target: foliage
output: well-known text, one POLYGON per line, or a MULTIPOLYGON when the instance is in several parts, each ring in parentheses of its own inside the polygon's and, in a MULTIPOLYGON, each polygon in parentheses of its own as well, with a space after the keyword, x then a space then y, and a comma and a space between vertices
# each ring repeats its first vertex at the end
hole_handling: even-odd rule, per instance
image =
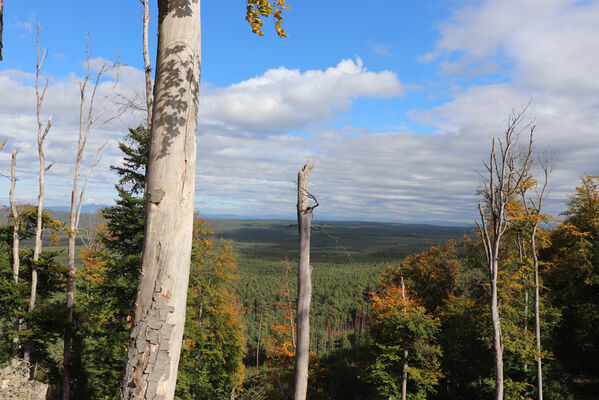
POLYGON ((376 357, 373 364, 369 366, 365 379, 375 385, 377 391, 381 398, 400 398, 404 363, 407 362, 408 387, 408 398, 413 400, 426 398, 427 393, 434 392, 442 375, 440 368, 439 357, 441 353, 440 347, 435 343, 435 337, 439 329, 439 320, 430 315, 409 290, 401 286, 392 284, 383 287, 382 290, 372 296, 373 323, 371 327, 371 333, 374 341, 376 357))
POLYGON ((275 21, 275 28, 279 37, 288 37, 283 27, 283 10, 290 9, 290 7, 286 5, 286 0, 247 0, 246 19, 251 25, 253 33, 263 36, 262 27, 264 23, 262 18, 267 18, 272 15, 275 21))
POLYGON ((193 242, 191 271, 188 294, 186 319, 176 392, 176 397, 182 399, 225 399, 239 389, 244 375, 242 362, 245 352, 244 326, 241 320, 240 306, 235 291, 235 285, 238 278, 236 274, 237 267, 235 254, 231 246, 226 242, 218 243, 213 233, 208 227, 205 219, 196 219, 193 242))
POLYGON ((599 357, 599 176, 586 175, 581 178, 581 183, 571 197, 567 209, 564 213, 565 219, 549 236, 550 245, 543 253, 543 258, 549 263, 544 275, 546 285, 550 288, 549 295, 553 304, 561 309, 562 321, 554 336, 557 355, 564 363, 572 374, 598 374, 599 369, 593 360, 599 357))

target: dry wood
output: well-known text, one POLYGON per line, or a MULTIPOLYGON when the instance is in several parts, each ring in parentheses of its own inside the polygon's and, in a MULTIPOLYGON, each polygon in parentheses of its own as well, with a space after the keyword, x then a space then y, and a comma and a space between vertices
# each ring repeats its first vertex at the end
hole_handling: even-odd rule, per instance
MULTIPOLYGON (((20 222, 15 200, 14 196, 16 183, 16 162, 17 150, 13 150, 11 164, 11 175, 10 177, 11 181, 9 193, 9 201, 11 210, 13 227, 13 244, 12 248, 13 262, 13 280, 16 286, 18 284, 20 267, 19 246, 19 239, 20 241, 19 232, 20 222)), ((11 347, 12 352, 13 364, 17 358, 19 343, 18 337, 15 336, 12 340, 11 347)), ((13 329, 18 332, 20 325, 19 318, 16 318, 13 324, 13 329)))
POLYGON ((143 256, 133 322, 121 390, 121 399, 173 399, 176 381, 184 324, 192 240, 196 150, 196 138, 201 61, 200 42, 200 0, 163 0, 158 2, 158 44, 154 98, 151 128, 151 142, 147 173, 147 201, 143 256))
POLYGON ((145 83, 145 87, 147 110, 147 128, 151 129, 152 113, 153 104, 152 87, 152 78, 151 74, 152 70, 149 56, 148 41, 149 15, 149 0, 141 0, 144 8, 143 15, 143 33, 142 37, 143 43, 143 57, 144 61, 145 83))
POLYGON ((310 339, 309 317, 312 286, 311 282, 310 247, 311 217, 313 209, 318 206, 318 202, 313 206, 309 206, 309 199, 316 200, 308 191, 308 179, 313 169, 310 158, 298 173, 297 188, 297 213, 299 232, 299 238, 298 289, 297 312, 296 316, 297 338, 295 369, 294 400, 305 400, 307 391, 310 339))
MULTIPOLYGON (((40 72, 48 51, 40 48, 40 27, 36 22, 36 43, 37 47, 36 64, 36 88, 35 86, 36 100, 37 136, 37 146, 39 162, 39 173, 38 180, 39 186, 37 208, 35 239, 31 277, 30 297, 28 308, 29 313, 33 312, 36 301, 38 276, 37 265, 42 249, 42 236, 43 232, 42 219, 44 203, 45 179, 45 174, 52 166, 54 162, 46 165, 43 145, 52 125, 52 117, 50 116, 46 122, 45 127, 42 121, 41 112, 48 84, 48 79, 44 79, 43 87, 40 88, 40 72)), ((25 344, 24 352, 24 359, 29 362, 31 355, 32 346, 30 342, 25 344)), ((31 376, 33 379, 33 369, 31 369, 31 376)))

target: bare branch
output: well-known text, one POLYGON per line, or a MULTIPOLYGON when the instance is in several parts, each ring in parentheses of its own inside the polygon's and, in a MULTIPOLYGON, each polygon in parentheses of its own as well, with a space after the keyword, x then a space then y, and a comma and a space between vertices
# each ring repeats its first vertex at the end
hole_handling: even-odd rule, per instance
POLYGON ((55 166, 56 161, 55 160, 53 161, 45 167, 45 171, 47 172, 54 164, 55 166))
POLYGON ((98 164, 101 159, 101 153, 105 147, 108 143, 108 139, 97 149, 90 165, 87 173, 80 193, 78 205, 77 210, 77 214, 75 222, 75 229, 78 229, 79 220, 85 192, 91 173, 94 167, 98 164))
POLYGON ((324 225, 319 225, 321 226, 311 226, 311 230, 313 231, 317 231, 322 233, 327 237, 334 240, 336 244, 336 250, 338 254, 339 250, 341 250, 345 255, 347 259, 350 264, 354 264, 354 261, 350 254, 345 247, 341 244, 340 240, 341 239, 337 237, 332 235, 324 229, 324 225))

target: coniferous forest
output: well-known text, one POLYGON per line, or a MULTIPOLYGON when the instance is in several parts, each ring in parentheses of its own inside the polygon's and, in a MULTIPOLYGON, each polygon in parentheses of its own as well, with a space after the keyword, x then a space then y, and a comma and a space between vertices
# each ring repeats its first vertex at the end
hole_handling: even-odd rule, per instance
MULTIPOLYGON (((14 145, 0 135, 0 153, 11 154, 10 171, 0 171, 11 184, 0 217, 0 399, 27 398, 31 385, 40 383, 46 399, 315 400, 457 400, 599 400, 599 176, 581 170, 557 213, 551 191, 553 178, 560 175, 560 162, 550 150, 543 152, 530 101, 507 114, 503 132, 491 131, 487 151, 481 155, 475 194, 467 198, 476 217, 472 224, 444 225, 319 219, 320 204, 336 196, 312 193, 308 180, 314 167, 309 159, 297 174, 297 220, 243 218, 209 218, 195 208, 196 156, 200 93, 200 2, 194 0, 158 1, 156 65, 153 69, 148 57, 149 0, 142 0, 143 48, 145 93, 131 99, 117 93, 120 64, 91 58, 89 33, 83 66, 86 74, 79 82, 78 133, 68 211, 46 205, 45 196, 54 190, 43 182, 61 163, 46 157, 46 138, 54 133, 52 117, 45 116, 47 81, 41 71, 48 52, 40 46, 40 24, 35 23, 36 70, 29 76, 37 130, 36 149, 14 145), (119 135, 117 162, 109 167, 116 180, 113 203, 90 213, 84 209, 86 190, 108 142, 91 152, 86 147, 123 115, 141 116, 134 126, 119 135), (24 183, 15 173, 22 157, 35 168, 36 201, 19 201, 17 186, 32 183, 30 170, 24 183)), ((245 18, 252 32, 262 37, 265 22, 280 39, 288 36, 283 24, 290 10, 285 0, 247 0, 245 18)), ((2 48, 3 4, 0 0, 0 52, 2 48)))

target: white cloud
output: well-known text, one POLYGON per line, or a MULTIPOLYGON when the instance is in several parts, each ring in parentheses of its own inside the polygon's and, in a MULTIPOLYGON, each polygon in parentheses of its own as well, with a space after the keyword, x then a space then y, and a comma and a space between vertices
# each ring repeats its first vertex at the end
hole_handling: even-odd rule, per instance
POLYGON ((319 120, 335 118, 335 111, 346 111, 350 109, 353 100, 360 97, 390 98, 402 94, 402 85, 394 72, 389 71, 375 72, 368 71, 359 58, 355 60, 342 60, 337 66, 323 70, 310 70, 303 72, 282 67, 268 70, 262 75, 224 88, 204 89, 200 99, 200 114, 202 118, 219 121, 225 124, 256 132, 270 132, 276 129, 300 128, 319 120))
POLYGON ((434 51, 423 56, 425 62, 441 57, 446 72, 453 73, 473 68, 481 69, 477 73, 490 73, 502 69, 510 71, 517 84, 528 89, 551 89, 562 92, 591 95, 599 89, 599 82, 594 78, 599 68, 599 23, 599 2, 574 0, 489 0, 469 4, 455 11, 450 19, 440 26, 441 37, 434 51))

